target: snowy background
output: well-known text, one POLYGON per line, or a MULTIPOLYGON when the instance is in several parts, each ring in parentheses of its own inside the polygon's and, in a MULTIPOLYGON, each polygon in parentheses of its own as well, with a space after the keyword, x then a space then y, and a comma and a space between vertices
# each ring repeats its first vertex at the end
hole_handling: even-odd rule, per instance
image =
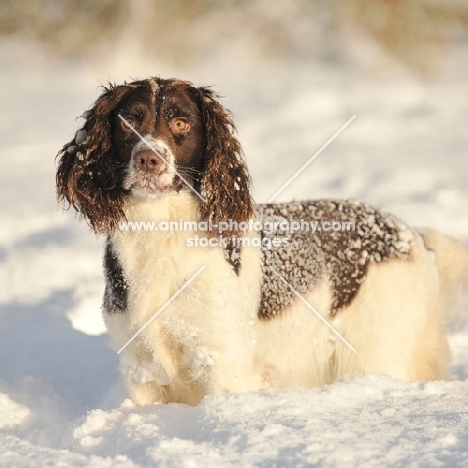
MULTIPOLYGON (((99 310, 104 283, 101 272, 102 239, 97 239, 71 212, 63 213, 55 201, 55 154, 72 137, 79 123, 75 119, 98 98, 100 83, 156 75, 186 78, 197 84, 213 85, 234 114, 255 185, 255 199, 266 202, 353 114, 357 118, 279 197, 278 201, 306 198, 359 198, 400 216, 412 225, 434 227, 468 243, 468 49, 466 39, 455 26, 450 40, 424 41, 414 33, 392 40, 392 28, 380 35, 372 16, 360 22, 339 2, 317 2, 315 11, 304 10, 307 1, 277 2, 223 2, 232 8, 197 11, 197 2, 178 1, 184 12, 174 12, 179 21, 166 21, 174 13, 164 1, 160 19, 156 1, 133 1, 129 15, 109 16, 111 25, 96 39, 87 9, 69 20, 48 0, 33 0, 23 17, 16 2, 0 30, 0 216, 0 467, 174 467, 431 466, 468 467, 468 323, 463 323, 451 333, 454 361, 450 382, 403 383, 381 375, 344 379, 324 388, 286 392, 268 391, 246 395, 209 396, 196 408, 176 404, 136 408, 128 401, 119 378, 117 355, 110 350, 99 310), (90 37, 78 42, 76 33, 86 29, 90 37), (168 33, 157 35, 158 24, 168 33)), ((408 31, 423 31, 426 24, 412 23, 409 12, 408 31)), ((448 4, 466 20, 467 11, 455 9, 464 3, 453 0, 448 4)), ((362 0, 348 1, 358 10, 362 0)), ((398 0, 375 2, 381 6, 398 0)), ((110 0, 95 4, 116 4, 110 0)))

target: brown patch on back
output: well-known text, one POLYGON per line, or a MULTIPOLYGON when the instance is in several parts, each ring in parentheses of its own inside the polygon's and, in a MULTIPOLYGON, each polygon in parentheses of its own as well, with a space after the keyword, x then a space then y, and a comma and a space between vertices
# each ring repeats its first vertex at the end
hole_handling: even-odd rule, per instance
POLYGON ((395 218, 378 211, 370 205, 351 200, 345 201, 329 201, 325 200, 262 205, 258 207, 259 217, 264 225, 262 240, 266 238, 281 237, 288 240, 289 246, 264 251, 262 294, 258 315, 260 319, 269 319, 279 314, 291 304, 294 293, 277 276, 269 267, 273 267, 297 292, 303 294, 318 284, 322 277, 326 276, 332 289, 331 316, 335 315, 341 309, 349 305, 357 294, 366 275, 369 264, 387 261, 392 258, 408 258, 410 250, 411 231, 395 218), (265 231, 265 222, 296 221, 318 221, 319 226, 325 221, 354 223, 355 230, 347 231, 307 231, 291 232, 280 230, 273 234, 265 231))

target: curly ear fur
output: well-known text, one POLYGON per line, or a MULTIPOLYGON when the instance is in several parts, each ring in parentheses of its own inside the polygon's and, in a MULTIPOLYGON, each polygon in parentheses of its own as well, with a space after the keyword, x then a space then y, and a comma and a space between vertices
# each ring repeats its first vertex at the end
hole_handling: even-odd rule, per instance
POLYGON ((110 85, 98 99, 91 110, 87 111, 82 117, 86 119, 84 126, 76 132, 74 139, 65 145, 58 154, 59 162, 56 179, 56 188, 59 201, 65 201, 85 218, 95 233, 110 233, 114 231, 119 220, 125 219, 123 208, 125 197, 121 182, 123 167, 114 153, 111 138, 110 114, 114 109, 128 90, 128 86, 114 86, 110 85))
MULTIPOLYGON (((247 167, 245 163, 241 146, 235 135, 236 129, 232 119, 232 114, 217 102, 219 96, 209 88, 197 88, 199 95, 201 109, 203 116, 206 135, 205 160, 202 178, 200 182, 200 192, 207 202, 201 202, 200 215, 203 221, 211 220, 215 224, 223 221, 234 220, 238 223, 248 221, 254 213, 254 204, 251 194, 251 182, 247 167)), ((239 233, 235 230, 229 233, 232 235, 239 233)))

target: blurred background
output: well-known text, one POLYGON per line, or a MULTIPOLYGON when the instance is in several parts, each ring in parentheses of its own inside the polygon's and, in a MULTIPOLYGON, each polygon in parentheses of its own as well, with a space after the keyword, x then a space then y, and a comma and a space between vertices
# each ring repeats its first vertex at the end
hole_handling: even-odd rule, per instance
POLYGON ((303 198, 358 198, 394 213, 411 224, 431 226, 468 242, 467 200, 468 196, 468 1, 462 0, 169 0, 0 0, 0 366, 0 390, 37 409, 37 417, 59 419, 82 413, 84 409, 121 401, 116 355, 107 349, 100 309, 103 284, 101 271, 102 239, 97 239, 70 211, 64 214, 55 201, 55 156, 64 143, 69 142, 80 123, 75 119, 99 97, 101 84, 157 75, 187 79, 198 85, 211 85, 223 96, 222 103, 232 110, 253 177, 256 200, 266 202, 353 114, 358 117, 276 200, 281 201, 303 198))
POLYGON ((416 71, 427 72, 435 70, 447 44, 465 40, 468 23, 468 6, 464 0, 297 0, 272 2, 264 0, 131 0, 126 2, 117 0, 31 0, 27 2, 2 0, 0 8, 1 20, 1 35, 5 41, 17 41, 32 48, 42 59, 83 61, 102 70, 103 62, 121 61, 127 53, 132 55, 134 60, 153 59, 184 68, 200 66, 229 54, 234 60, 283 60, 287 57, 305 61, 318 60, 357 62, 355 66, 375 69, 399 61, 416 71))

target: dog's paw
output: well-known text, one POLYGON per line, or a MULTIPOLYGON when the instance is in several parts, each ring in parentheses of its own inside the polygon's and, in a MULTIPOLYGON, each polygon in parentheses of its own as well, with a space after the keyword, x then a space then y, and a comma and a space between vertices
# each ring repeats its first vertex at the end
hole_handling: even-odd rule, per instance
POLYGON ((216 351, 208 349, 206 346, 202 346, 197 343, 192 343, 183 345, 183 351, 181 365, 187 368, 191 377, 195 380, 206 380, 209 376, 211 368, 215 363, 219 353, 216 351))
POLYGON ((160 385, 170 385, 170 379, 167 373, 161 364, 152 359, 142 358, 131 353, 128 353, 121 357, 121 363, 122 369, 125 374, 136 382, 142 384, 150 382, 155 382, 160 385))

